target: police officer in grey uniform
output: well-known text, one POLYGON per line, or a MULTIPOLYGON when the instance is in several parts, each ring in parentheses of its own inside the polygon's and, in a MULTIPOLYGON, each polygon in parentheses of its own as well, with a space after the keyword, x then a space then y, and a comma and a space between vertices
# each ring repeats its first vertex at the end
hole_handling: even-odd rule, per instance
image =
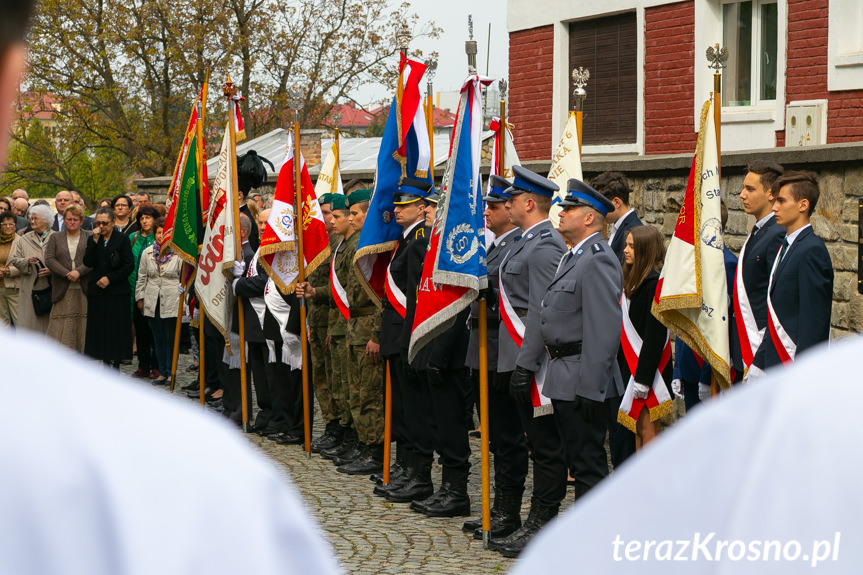
POLYGON ((552 400, 555 418, 563 436, 568 467, 575 481, 575 498, 579 498, 609 473, 604 442, 608 426, 603 411, 606 398, 622 396, 624 388, 616 359, 621 337, 622 319, 620 300, 623 279, 618 259, 600 234, 607 214, 614 205, 601 194, 580 180, 572 179, 568 183, 568 194, 562 203, 559 231, 573 247, 562 259, 542 304, 540 333, 550 359, 543 394, 552 400))
MULTIPOLYGON (((487 346, 489 394, 489 423, 490 449, 494 456, 494 479, 495 497, 491 512, 490 536, 499 538, 507 536, 521 526, 520 510, 528 466, 527 442, 514 400, 509 393, 508 381, 503 385, 496 385, 499 337, 499 329, 507 329, 500 325, 499 304, 499 269, 502 262, 521 236, 521 230, 511 222, 505 203, 511 196, 504 191, 510 184, 505 178, 491 174, 489 191, 483 198, 487 206, 484 212, 486 227, 497 236, 487 250, 487 272, 489 288, 487 292, 487 346)), ((474 302, 471 307, 469 346, 465 363, 471 371, 471 377, 478 386, 479 378, 479 302, 474 302)), ((482 517, 464 522, 463 530, 474 534, 475 539, 482 540, 482 517)), ((510 338, 513 349, 509 352, 517 355, 518 349, 510 338)))
MULTIPOLYGON (((559 189, 554 183, 520 166, 514 166, 514 182, 506 191, 512 196, 506 203, 512 223, 523 230, 521 240, 517 242, 501 265, 500 285, 517 320, 524 324, 523 342, 516 353, 512 353, 515 339, 508 328, 500 331, 497 385, 508 384, 530 444, 534 461, 534 485, 529 516, 522 527, 503 538, 492 538, 489 547, 508 557, 516 557, 534 534, 556 514, 566 492, 566 470, 561 439, 555 420, 548 414, 535 414, 531 399, 531 388, 534 374, 539 371, 546 353, 540 334, 540 306, 544 296, 566 247, 562 238, 554 229, 548 217, 552 196, 559 189)), ((507 317, 507 310, 501 309, 501 315, 507 317)))

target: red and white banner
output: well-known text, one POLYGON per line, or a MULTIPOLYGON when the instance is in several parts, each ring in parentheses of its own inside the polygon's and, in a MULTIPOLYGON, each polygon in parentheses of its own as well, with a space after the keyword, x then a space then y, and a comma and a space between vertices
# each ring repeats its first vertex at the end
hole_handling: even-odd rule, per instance
POLYGON ((233 111, 232 115, 235 121, 235 132, 236 142, 240 142, 246 138, 246 134, 244 128, 244 124, 240 104, 245 98, 235 95, 228 101, 232 104, 233 111))
MULTIPOLYGON (((525 331, 525 327, 521 318, 515 311, 507 295, 502 279, 499 283, 499 305, 501 320, 512 338, 519 348, 522 346, 525 331)), ((530 391, 534 418, 553 413, 552 401, 541 393, 543 388, 547 368, 548 358, 543 356, 540 368, 534 375, 530 391)), ((506 259, 501 264, 502 270, 506 259)))
POLYGON ((621 346, 631 375, 627 384, 618 413, 618 422, 636 434, 636 422, 644 407, 648 408, 650 421, 655 421, 673 411, 673 403, 663 378, 662 373, 671 359, 671 349, 670 338, 667 332, 659 364, 650 387, 647 398, 636 398, 634 394, 634 379, 643 343, 642 339, 636 330, 629 316, 629 303, 625 294, 621 294, 622 321, 621 346))
POLYGON ((416 166, 411 166, 413 173, 406 176, 423 179, 427 178, 431 157, 431 147, 429 141, 428 129, 422 106, 422 96, 420 88, 420 82, 426 70, 426 66, 416 61, 407 59, 402 52, 399 67, 399 80, 401 89, 397 93, 396 101, 398 118, 399 147, 393 156, 402 164, 405 170, 408 155, 407 148, 409 139, 407 134, 413 127, 418 145, 418 152, 416 166))
MULTIPOLYGON (((510 179, 513 178, 512 165, 521 165, 515 147, 511 130, 512 126, 506 122, 501 122, 500 117, 493 117, 489 127, 495 134, 493 142, 492 157, 489 174, 499 176, 510 179), (500 174, 500 154, 502 150, 504 157, 504 167, 503 174, 500 174)), ((492 187, 489 182, 488 191, 492 187)))
MULTIPOLYGON (((297 238, 295 216, 294 157, 293 138, 291 133, 284 159, 280 168, 270 214, 260 243, 261 264, 282 293, 293 293, 299 273, 297 238)), ((302 215, 304 270, 306 277, 330 255, 329 240, 322 214, 304 159, 300 154, 301 168, 301 184, 302 215)))
POLYGON ((331 260, 330 281, 331 293, 337 307, 346 321, 350 319, 349 304, 347 297, 346 291, 340 282, 337 274, 335 265, 338 252, 344 243, 343 239, 337 247, 331 260))
POLYGON ((733 299, 735 314, 736 327, 739 338, 742 358, 744 365, 744 372, 748 370, 752 364, 754 356, 763 338, 764 330, 759 330, 745 286, 743 279, 743 264, 746 247, 745 243, 740 252, 736 272, 733 299))
POLYGON ((783 364, 788 364, 793 362, 796 355, 796 350, 797 346, 782 325, 772 305, 771 290, 776 270, 781 260, 777 255, 770 276, 767 298, 768 316, 768 329, 770 333, 771 339, 783 364))
POLYGON ((664 264, 658 284, 652 310, 653 314, 677 336, 709 363, 721 387, 730 387, 730 357, 727 286, 723 250, 724 244, 720 211, 720 188, 717 140, 712 104, 709 100, 702 109, 697 148, 690 173, 683 204, 679 214, 674 233, 669 243, 664 264))
POLYGON ((559 216, 561 209, 559 202, 563 200, 567 194, 567 181, 572 178, 583 180, 583 176, 580 153, 575 113, 572 111, 564 127, 563 134, 553 157, 551 166, 547 178, 558 185, 559 189, 554 196, 549 216, 556 229, 559 224, 559 216))

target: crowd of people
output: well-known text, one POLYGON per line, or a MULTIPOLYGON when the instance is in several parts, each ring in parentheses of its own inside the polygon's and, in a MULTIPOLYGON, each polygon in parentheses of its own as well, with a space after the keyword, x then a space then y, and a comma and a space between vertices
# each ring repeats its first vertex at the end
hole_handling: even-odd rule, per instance
MULTIPOLYGON (((669 330, 650 312, 666 253, 660 230, 642 224, 630 203, 631 190, 625 174, 607 171, 587 183, 570 179, 557 230, 548 217, 556 185, 545 178, 516 165, 513 182, 492 175, 485 199, 485 224, 494 237, 487 247, 488 279, 489 420, 495 491, 489 547, 513 558, 558 511, 570 483, 578 499, 616 468, 660 432, 660 419, 671 410, 671 396, 681 397, 688 410, 711 396, 711 368, 678 338, 671 362, 669 330), (658 380, 667 388, 667 402, 622 413, 624 395, 646 401, 658 380), (526 521, 520 514, 529 462, 533 462, 534 482, 526 521)), ((410 361, 407 354, 422 269, 438 198, 432 185, 406 178, 395 195, 394 219, 404 231, 388 265, 386 298, 376 304, 353 262, 372 192, 351 181, 345 194, 326 194, 318 199, 330 238, 331 256, 289 295, 266 293, 267 276, 258 258, 258 242, 270 213, 261 195, 251 193, 267 173, 253 154, 239 165, 241 208, 242 259, 234 263, 232 292, 243 301, 249 398, 253 387, 256 406, 246 406, 252 430, 284 446, 303 443, 304 418, 299 340, 299 297, 307 298, 311 393, 316 398, 326 431, 312 442, 312 451, 334 462, 339 473, 371 476, 375 494, 431 517, 469 516, 470 432, 474 430, 478 383, 479 314, 476 302, 410 361), (384 484, 384 380, 392 377, 392 434, 396 453, 388 484, 384 484), (437 490, 431 482, 433 454, 438 453, 443 479, 437 490)), ((70 191, 54 198, 62 213, 36 203, 26 210, 26 227, 11 210, 0 213, 0 309, 4 323, 43 333, 113 367, 131 359, 134 340, 138 363, 134 377, 150 377, 155 385, 168 383, 178 309, 203 322, 203 342, 190 333, 193 351, 203 347, 204 362, 195 357, 191 369, 203 369, 206 402, 238 425, 243 419, 238 355, 226 352, 225 338, 208 319, 195 314, 194 294, 183 289, 182 261, 162 245, 164 207, 151 204, 146 196, 118 195, 88 218, 70 191)), ((833 274, 828 252, 808 222, 820 196, 817 180, 806 172, 788 172, 773 162, 755 161, 748 166, 740 199, 756 223, 738 258, 725 246, 733 380, 749 381, 829 337, 833 274)), ((480 519, 472 519, 463 528, 482 538, 480 519)), ((229 343, 239 342, 236 302, 229 343)), ((201 394, 197 381, 184 387, 191 398, 201 394)), ((723 202, 722 227, 728 220, 723 202)))

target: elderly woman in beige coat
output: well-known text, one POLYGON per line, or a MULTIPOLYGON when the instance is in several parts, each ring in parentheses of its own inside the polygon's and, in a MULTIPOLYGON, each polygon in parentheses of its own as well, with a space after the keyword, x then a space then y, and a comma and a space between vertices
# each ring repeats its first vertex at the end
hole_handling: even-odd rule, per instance
POLYGON ((83 353, 85 344, 87 309, 87 283, 91 269, 83 264, 86 245, 91 233, 81 229, 84 218, 84 211, 78 204, 70 204, 63 213, 64 231, 56 232, 48 239, 45 251, 45 263, 52 272, 52 304, 47 335, 69 347, 83 353))
POLYGON ((18 324, 17 316, 20 282, 20 271, 8 263, 21 237, 16 234, 17 224, 17 216, 11 211, 0 212, 0 325, 9 326, 18 324))
POLYGON ((25 329, 46 333, 49 321, 49 314, 37 316, 34 309, 31 292, 49 287, 51 270, 45 266, 45 256, 44 251, 50 237, 53 233, 51 226, 54 215, 49 207, 42 205, 34 205, 29 209, 28 218, 32 230, 23 235, 17 244, 10 260, 10 264, 20 272, 21 276, 18 305, 18 326, 25 329))
POLYGON ((167 385, 171 369, 176 321, 179 303, 179 290, 182 260, 167 250, 164 255, 160 255, 164 219, 159 219, 154 225, 154 243, 141 252, 135 291, 135 298, 137 307, 149 322, 152 333, 159 375, 153 382, 154 385, 167 385))

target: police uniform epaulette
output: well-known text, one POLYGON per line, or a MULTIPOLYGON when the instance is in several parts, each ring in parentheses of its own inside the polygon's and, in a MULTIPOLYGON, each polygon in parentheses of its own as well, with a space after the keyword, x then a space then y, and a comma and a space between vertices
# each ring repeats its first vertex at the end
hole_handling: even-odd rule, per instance
POLYGON ((591 248, 593 253, 597 253, 604 252, 604 249, 602 245, 598 243, 594 243, 591 248))
POLYGON ((545 229, 541 231, 540 235, 540 239, 544 239, 547 238, 552 237, 552 233, 553 233, 551 229, 545 229))
POLYGON ((424 238, 424 227, 420 227, 416 230, 415 234, 414 239, 417 239, 424 238))

